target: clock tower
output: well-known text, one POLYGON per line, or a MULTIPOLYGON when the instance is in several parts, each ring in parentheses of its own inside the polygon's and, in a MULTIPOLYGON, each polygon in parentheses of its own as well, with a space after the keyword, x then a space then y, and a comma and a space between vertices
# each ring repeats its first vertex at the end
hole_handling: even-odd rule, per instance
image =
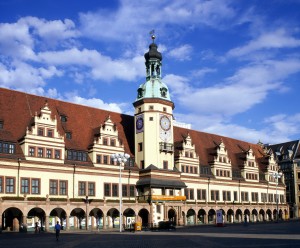
POLYGON ((149 51, 144 55, 146 68, 146 81, 138 87, 136 100, 133 104, 135 108, 135 160, 140 169, 146 168, 150 165, 153 165, 159 169, 173 169, 174 165, 173 148, 173 114, 174 104, 171 100, 168 88, 162 81, 162 57, 161 53, 157 51, 157 46, 154 41, 156 36, 152 35, 153 42, 149 47, 149 51))

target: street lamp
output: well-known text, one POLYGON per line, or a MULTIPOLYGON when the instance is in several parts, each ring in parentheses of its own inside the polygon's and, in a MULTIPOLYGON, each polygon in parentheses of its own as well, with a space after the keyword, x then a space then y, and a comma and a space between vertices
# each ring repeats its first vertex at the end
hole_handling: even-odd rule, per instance
POLYGON ((276 220, 278 223, 278 204, 279 202, 277 189, 278 185, 278 179, 281 178, 282 174, 282 172, 275 172, 270 175, 275 179, 276 183, 276 202, 277 206, 276 204, 277 208, 276 216, 276 220))
POLYGON ((122 175, 121 173, 122 167, 126 162, 129 159, 130 155, 125 153, 117 153, 112 155, 111 154, 111 159, 112 157, 113 161, 118 163, 119 165, 119 206, 120 209, 119 214, 119 220, 120 232, 122 232, 122 181, 122 175))

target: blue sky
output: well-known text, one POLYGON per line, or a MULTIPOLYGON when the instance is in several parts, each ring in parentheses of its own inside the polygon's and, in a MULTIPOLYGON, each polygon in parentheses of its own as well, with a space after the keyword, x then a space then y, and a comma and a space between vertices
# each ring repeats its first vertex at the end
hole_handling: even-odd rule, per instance
POLYGON ((175 104, 174 115, 176 121, 191 124, 193 129, 222 135, 256 143, 260 140, 264 143, 277 143, 300 138, 299 79, 300 73, 300 0, 209 0, 154 0, 150 1, 132 0, 83 1, 79 0, 0 0, 0 87, 12 89, 132 115, 138 86, 145 81, 144 53, 148 51, 148 47, 151 42, 149 31, 155 29, 159 50, 163 55, 163 81, 168 85, 172 100, 175 104))

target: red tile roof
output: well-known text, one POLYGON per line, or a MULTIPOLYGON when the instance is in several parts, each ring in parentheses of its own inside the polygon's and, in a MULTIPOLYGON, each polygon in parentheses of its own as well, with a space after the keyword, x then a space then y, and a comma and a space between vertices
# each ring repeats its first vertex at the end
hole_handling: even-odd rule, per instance
MULTIPOLYGON (((44 107, 46 100, 52 113, 52 117, 56 116, 58 123, 58 129, 61 135, 64 135, 66 130, 72 132, 72 140, 66 139, 66 149, 73 149, 85 151, 90 147, 93 142, 95 134, 97 134, 100 125, 104 123, 107 117, 110 116, 112 121, 116 124, 119 136, 123 143, 125 148, 125 152, 134 156, 134 120, 133 116, 126 115, 95 108, 85 106, 61 101, 11 90, 0 88, 0 120, 4 120, 4 129, 0 133, 0 140, 6 139, 12 141, 17 142, 24 137, 27 127, 31 126, 35 113, 39 114, 42 107, 44 107), (63 123, 60 119, 60 115, 67 115, 67 122, 63 123)), ((261 161, 264 153, 263 149, 258 145, 218 135, 212 134, 176 127, 174 127, 174 143, 182 142, 184 137, 189 133, 193 143, 195 144, 197 154, 199 155, 200 165, 208 165, 213 157, 216 146, 222 141, 225 145, 232 163, 233 168, 239 168, 243 163, 245 156, 245 152, 252 148, 257 161, 261 161)), ((20 147, 16 150, 20 151, 20 147)))

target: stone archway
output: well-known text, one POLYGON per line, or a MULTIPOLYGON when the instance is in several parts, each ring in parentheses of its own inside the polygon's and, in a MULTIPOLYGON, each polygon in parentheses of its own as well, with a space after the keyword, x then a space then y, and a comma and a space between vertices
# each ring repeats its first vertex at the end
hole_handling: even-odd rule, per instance
POLYGON ((232 223, 234 222, 234 213, 232 209, 229 209, 227 212, 227 216, 226 214, 227 218, 227 222, 232 223))
POLYGON ((168 220, 174 223, 175 226, 177 222, 177 216, 176 211, 172 208, 168 210, 168 220))
POLYGON ((98 208, 92 208, 94 209, 90 210, 89 215, 91 218, 91 228, 93 229, 97 229, 97 230, 101 228, 103 228, 103 217, 104 215, 102 210, 98 208))
POLYGON ((270 209, 267 209, 266 214, 268 222, 269 221, 273 220, 272 219, 272 213, 270 209))
POLYGON ((216 221, 216 211, 214 209, 210 209, 208 213, 208 223, 215 223, 216 221))
POLYGON ((48 221, 50 229, 51 227, 52 229, 55 225, 57 221, 59 221, 63 230, 67 225, 67 215, 64 209, 60 208, 54 208, 50 213, 48 221))
POLYGON ((186 217, 187 221, 187 225, 195 225, 196 223, 196 214, 194 210, 193 209, 189 209, 187 212, 186 217))
POLYGON ((249 209, 245 209, 244 212, 244 221, 245 219, 248 223, 250 220, 250 213, 249 209))
MULTIPOLYGON (((2 225, 2 229, 4 230, 15 231, 19 231, 20 226, 23 222, 23 215, 22 211, 19 209, 14 207, 10 207, 5 210, 2 215, 2 223, 0 223, 2 225)), ((26 218, 24 221, 24 222, 26 222, 26 218)))
POLYGON ((235 217, 238 222, 242 222, 242 213, 241 209, 237 209, 236 212, 235 217))
MULTIPOLYGON (((44 210, 40 208, 36 207, 37 208, 33 208, 28 212, 27 217, 27 219, 34 219, 32 227, 34 228, 35 224, 36 223, 41 228, 39 229, 43 231, 45 227, 46 215, 44 210)), ((28 227, 29 229, 29 226, 28 227)))
POLYGON ((258 220, 258 213, 256 209, 253 209, 251 213, 252 215, 252 222, 257 222, 258 220))
POLYGON ((139 218, 143 221, 140 222, 142 222, 142 226, 148 226, 149 222, 149 211, 147 209, 143 208, 144 209, 141 209, 138 213, 139 218))
POLYGON ((132 228, 132 227, 136 220, 136 216, 135 211, 131 208, 128 208, 123 212, 124 220, 123 222, 125 226, 126 227, 132 228))
POLYGON ((119 227, 120 222, 119 219, 120 215, 119 210, 115 208, 112 208, 108 210, 107 215, 107 224, 108 228, 114 228, 119 227))
POLYGON ((259 220, 261 221, 265 221, 265 211, 262 209, 260 209, 259 214, 259 220))
POLYGON ((206 223, 206 211, 204 209, 200 209, 198 212, 198 223, 202 224, 206 223))
POLYGON ((83 229, 83 225, 84 226, 86 225, 85 220, 83 223, 83 221, 85 218, 85 211, 81 208, 76 208, 72 210, 70 214, 70 228, 77 229, 83 229))

